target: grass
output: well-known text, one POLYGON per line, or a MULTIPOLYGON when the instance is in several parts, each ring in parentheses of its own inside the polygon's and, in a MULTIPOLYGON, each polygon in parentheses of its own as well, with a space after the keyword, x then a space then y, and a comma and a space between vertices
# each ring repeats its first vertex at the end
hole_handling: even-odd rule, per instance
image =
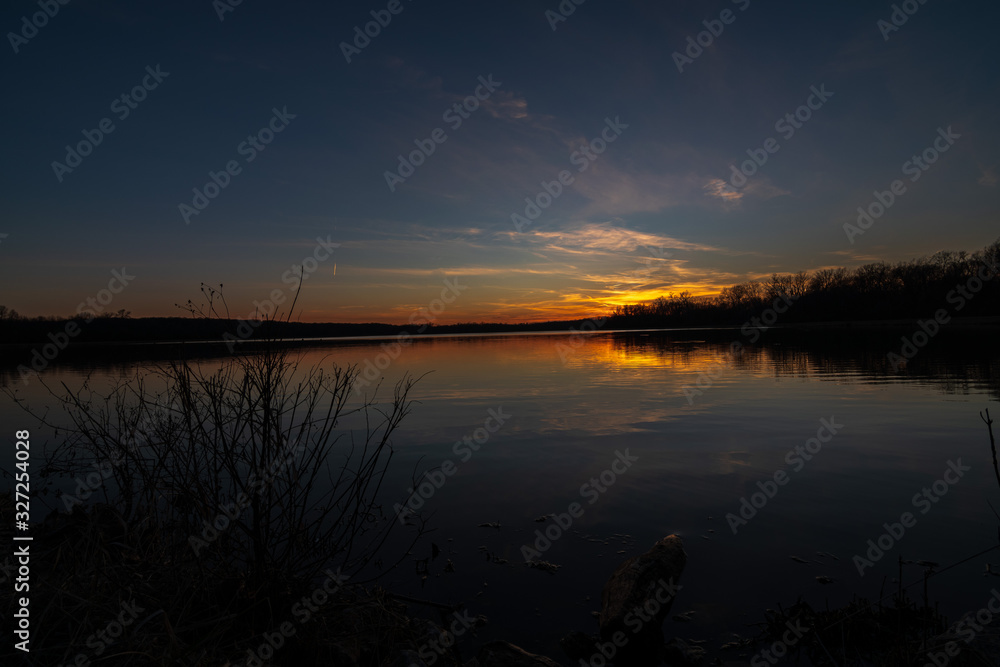
MULTIPOLYGON (((301 368, 288 351, 269 345, 238 354, 213 368, 176 362, 100 389, 87 380, 81 388, 49 388, 71 424, 68 432, 43 414, 34 414, 57 438, 57 445, 45 452, 45 465, 33 464, 33 478, 74 476, 85 481, 80 497, 61 497, 58 503, 71 512, 54 512, 34 530, 31 664, 209 665, 237 664, 287 622, 293 630, 268 664, 335 664, 347 654, 364 664, 381 664, 383 651, 407 644, 421 633, 384 591, 366 587, 405 558, 407 548, 386 555, 386 542, 398 521, 377 499, 393 453, 391 436, 410 409, 409 393, 416 380, 407 376, 394 386, 391 402, 380 403, 376 396, 353 397, 357 368, 301 368), (316 605, 316 596, 329 572, 338 572, 349 581, 316 605), (108 644, 98 633, 117 630, 116 621, 125 630, 108 644), (304 619, 302 601, 305 597, 317 608, 304 619), (134 611, 124 623, 123 604, 134 611)), ((2 526, 13 525, 13 507, 9 495, 0 505, 2 526)), ((16 602, 6 589, 2 606, 12 614, 16 602)))
MULTIPOLYGON (((768 610, 757 636, 744 647, 764 649, 782 640, 790 623, 798 623, 810 629, 799 641, 789 647, 789 654, 796 657, 807 657, 812 664, 822 667, 877 665, 881 667, 921 667, 935 664, 931 654, 940 662, 946 658, 948 667, 994 667, 1000 657, 993 645, 1000 634, 997 624, 992 624, 971 637, 967 632, 955 632, 955 626, 929 601, 928 580, 954 567, 979 557, 983 552, 944 567, 927 562, 923 578, 907 586, 903 586, 904 566, 912 563, 899 558, 898 590, 875 601, 856 596, 849 604, 836 609, 815 610, 806 602, 800 599, 788 609, 768 610), (923 602, 918 604, 907 595, 908 587, 923 583, 923 602), (952 657, 944 652, 950 641, 962 651, 952 657)), ((981 417, 988 430, 995 474, 1000 487, 1000 469, 989 410, 981 417)))

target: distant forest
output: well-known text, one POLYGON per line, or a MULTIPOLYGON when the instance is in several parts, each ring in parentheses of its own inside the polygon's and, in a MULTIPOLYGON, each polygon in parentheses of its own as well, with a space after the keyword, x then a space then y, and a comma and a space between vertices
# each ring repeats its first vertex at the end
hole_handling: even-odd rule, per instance
POLYGON ((714 298, 698 299, 685 292, 660 297, 652 301, 615 307, 603 328, 654 328, 737 325, 759 315, 778 301, 783 312, 777 319, 778 324, 795 323, 888 320, 912 320, 932 317, 941 308, 951 317, 1000 317, 1000 280, 994 279, 1000 263, 1000 244, 999 240, 975 253, 943 251, 927 257, 897 263, 875 262, 855 268, 823 269, 812 273, 774 274, 767 280, 746 282, 725 288, 714 298))
MULTIPOLYGON (((728 287, 713 298, 695 298, 686 292, 664 295, 652 301, 620 306, 599 318, 513 324, 480 322, 445 325, 395 325, 379 323, 330 323, 264 322, 253 325, 250 340, 270 336, 293 339, 331 337, 412 335, 608 329, 630 329, 717 326, 739 326, 779 304, 776 324, 932 319, 941 308, 954 317, 1000 317, 1000 280, 992 279, 1000 263, 1000 240, 975 253, 943 251, 927 257, 897 263, 875 262, 852 269, 824 269, 812 273, 776 274, 765 280, 746 282, 728 287)), ((67 342, 113 342, 220 341, 239 336, 240 320, 199 317, 132 318, 127 310, 101 314, 94 318, 46 316, 27 318, 0 304, 0 343, 33 344, 59 338, 68 330, 67 342)))

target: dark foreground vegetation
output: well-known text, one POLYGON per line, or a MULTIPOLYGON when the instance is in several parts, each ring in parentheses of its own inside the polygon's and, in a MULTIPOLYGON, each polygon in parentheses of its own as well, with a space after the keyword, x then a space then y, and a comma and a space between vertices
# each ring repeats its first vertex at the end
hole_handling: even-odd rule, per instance
MULTIPOLYGON (((529 332, 610 329, 738 326, 780 302, 778 325, 927 319, 943 308, 951 318, 1000 318, 1000 280, 994 280, 1000 258, 1000 240, 975 253, 943 251, 928 257, 893 264, 878 262, 851 269, 823 269, 813 273, 775 274, 768 280, 746 282, 728 287, 713 298, 695 298, 688 293, 668 294, 649 302, 619 306, 604 315, 589 319, 523 323, 474 322, 440 325, 420 317, 414 324, 398 325, 379 323, 308 323, 262 319, 246 321, 222 316, 207 317, 195 307, 190 311, 197 317, 167 317, 133 318, 125 311, 28 318, 5 306, 0 306, 0 343, 31 345, 46 342, 73 327, 69 342, 159 342, 204 341, 234 345, 246 340, 338 338, 342 337, 529 332)), ((211 300, 219 292, 205 285, 202 290, 211 300)))
MULTIPOLYGON (((154 374, 137 374, 108 388, 51 386, 51 398, 72 426, 57 426, 9 387, 4 391, 34 417, 38 439, 20 434, 31 446, 33 565, 30 591, 31 629, 30 655, 15 653, 9 634, 0 654, 30 659, 37 665, 77 665, 378 664, 423 632, 401 613, 402 606, 377 588, 367 588, 378 575, 394 568, 407 552, 385 553, 384 545, 398 522, 375 498, 393 454, 391 436, 408 411, 413 378, 400 380, 384 403, 370 393, 353 397, 356 368, 299 368, 287 350, 271 349, 224 359, 214 370, 187 364, 167 364, 154 374), (52 498, 47 482, 53 479, 76 479, 76 488, 52 498), (56 434, 56 446, 41 452, 44 434, 56 434), (46 518, 42 509, 56 507, 46 518)), ((0 507, 5 542, 10 543, 15 508, 9 494, 0 507)), ((11 586, 4 586, 0 602, 3 617, 10 619, 20 606, 11 586)))

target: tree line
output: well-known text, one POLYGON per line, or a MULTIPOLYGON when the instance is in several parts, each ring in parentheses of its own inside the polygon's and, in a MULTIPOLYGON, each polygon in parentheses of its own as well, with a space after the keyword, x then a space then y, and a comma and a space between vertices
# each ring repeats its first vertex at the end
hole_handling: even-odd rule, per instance
POLYGON ((1000 262, 1000 244, 999 240, 974 253, 942 251, 926 257, 895 263, 880 261, 853 268, 826 268, 811 273, 773 274, 769 279, 750 281, 726 287, 717 296, 697 298, 688 292, 670 293, 651 301, 617 306, 610 314, 604 328, 636 328, 694 326, 737 325, 756 315, 786 295, 795 302, 781 318, 781 323, 855 321, 927 318, 941 307, 958 316, 1000 316, 1000 280, 993 279, 1000 262), (989 268, 987 280, 980 277, 983 267, 989 268))
MULTIPOLYGON (((773 274, 770 278, 731 285, 712 297, 693 297, 689 292, 669 293, 651 301, 618 306, 601 318, 599 329, 664 328, 691 326, 739 326, 785 297, 794 304, 781 312, 779 323, 891 320, 911 320, 930 317, 941 307, 958 317, 1000 316, 1000 280, 978 278, 981 268, 1000 264, 1000 239, 974 253, 942 251, 930 256, 896 263, 874 262, 853 269, 827 268, 809 273, 773 274)), ((407 334, 443 334, 575 330, 590 319, 521 323, 469 322, 445 325, 395 325, 380 323, 312 323, 264 321, 252 337, 305 338, 407 334)), ((79 341, 161 341, 214 340, 237 329, 239 320, 194 317, 134 318, 124 309, 99 315, 83 327, 79 341)), ((28 318, 0 304, 0 343, 45 342, 53 324, 83 319, 79 316, 44 316, 28 318)))

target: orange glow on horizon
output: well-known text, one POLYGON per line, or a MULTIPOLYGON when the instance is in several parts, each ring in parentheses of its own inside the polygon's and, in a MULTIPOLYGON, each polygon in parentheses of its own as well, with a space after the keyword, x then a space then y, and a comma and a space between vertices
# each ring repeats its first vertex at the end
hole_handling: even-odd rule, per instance
MULTIPOLYGON (((616 306, 651 302, 658 298, 681 293, 687 291, 693 300, 702 300, 715 297, 721 292, 722 286, 698 284, 680 284, 665 290, 633 290, 609 291, 595 297, 580 293, 569 293, 551 300, 518 304, 487 304, 462 308, 449 309, 432 320, 437 325, 449 325, 465 323, 488 323, 527 324, 552 321, 570 321, 609 316, 616 306)), ((399 308, 377 314, 367 310, 363 311, 345 307, 335 314, 318 308, 305 312, 297 321, 313 323, 379 323, 397 325, 409 324, 412 314, 417 325, 425 321, 426 309, 414 309, 410 315, 401 315, 399 308)))

